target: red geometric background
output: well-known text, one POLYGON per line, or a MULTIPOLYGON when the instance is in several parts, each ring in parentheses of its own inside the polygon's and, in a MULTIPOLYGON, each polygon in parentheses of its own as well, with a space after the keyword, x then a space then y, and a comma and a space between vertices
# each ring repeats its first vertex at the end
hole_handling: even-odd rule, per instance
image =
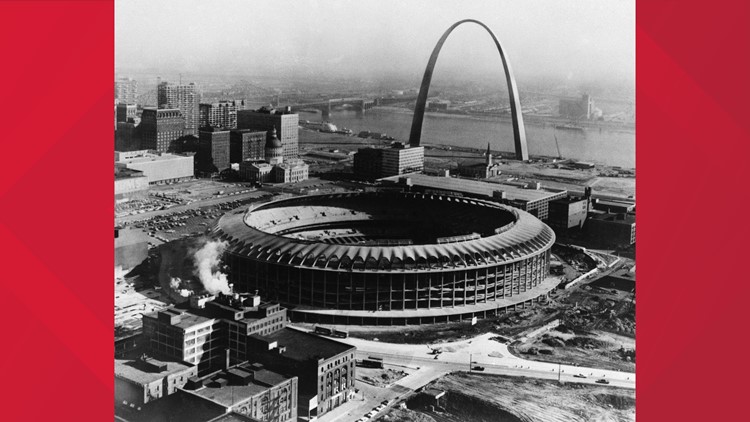
MULTIPOLYGON (((0 1, 0 118, 3 122, 0 188, 0 244, 3 250, 0 283, 0 317, 5 328, 0 353, 0 373, 4 377, 0 420, 112 420, 113 404, 112 106, 114 67, 114 9, 112 0, 93 1, 0 1)), ((736 420, 743 414, 750 366, 746 361, 748 308, 748 226, 745 218, 750 147, 750 82, 750 6, 744 1, 700 2, 653 0, 637 2, 637 117, 639 301, 637 413, 639 421, 736 420)))

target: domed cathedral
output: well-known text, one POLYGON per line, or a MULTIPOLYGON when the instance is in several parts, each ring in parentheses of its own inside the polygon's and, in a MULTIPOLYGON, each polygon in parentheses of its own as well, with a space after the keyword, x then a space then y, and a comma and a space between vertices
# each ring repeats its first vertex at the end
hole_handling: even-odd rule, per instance
POLYGON ((277 137, 277 133, 274 127, 268 136, 265 146, 265 161, 272 165, 281 164, 283 161, 283 147, 281 141, 277 137))

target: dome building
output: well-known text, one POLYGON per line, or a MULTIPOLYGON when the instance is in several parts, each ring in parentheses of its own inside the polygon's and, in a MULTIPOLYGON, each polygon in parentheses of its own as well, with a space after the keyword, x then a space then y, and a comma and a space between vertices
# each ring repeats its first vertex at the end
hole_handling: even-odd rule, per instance
POLYGON ((265 146, 265 161, 272 165, 281 164, 283 161, 283 147, 281 141, 277 137, 276 129, 274 127, 269 134, 265 146))
POLYGON ((541 301, 559 284, 560 279, 549 274, 549 255, 556 236, 551 229, 531 214, 496 202, 445 195, 387 192, 314 195, 257 204, 244 211, 232 211, 221 218, 212 233, 215 237, 229 244, 225 257, 231 281, 239 291, 258 291, 287 307, 293 320, 311 323, 364 325, 405 325, 446 322, 486 317, 541 301))

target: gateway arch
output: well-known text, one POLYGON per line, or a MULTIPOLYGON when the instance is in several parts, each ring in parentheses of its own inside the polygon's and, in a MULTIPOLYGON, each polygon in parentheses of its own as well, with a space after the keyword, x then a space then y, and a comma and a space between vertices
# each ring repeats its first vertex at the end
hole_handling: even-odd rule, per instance
POLYGON ((411 145, 420 146, 422 128, 427 97, 435 64, 443 44, 454 29, 462 24, 471 22, 481 26, 487 31, 494 41, 502 61, 508 89, 513 129, 516 158, 524 161, 529 159, 524 125, 516 83, 509 63, 505 53, 500 43, 492 31, 482 22, 472 19, 466 19, 453 24, 442 36, 431 54, 421 85, 415 108, 409 140, 411 145))

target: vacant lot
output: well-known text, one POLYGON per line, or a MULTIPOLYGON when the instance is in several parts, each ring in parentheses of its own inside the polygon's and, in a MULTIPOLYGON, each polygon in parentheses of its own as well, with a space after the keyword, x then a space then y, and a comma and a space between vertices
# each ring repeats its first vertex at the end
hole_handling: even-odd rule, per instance
POLYGON ((597 421, 627 422, 635 420, 635 394, 634 390, 578 384, 560 384, 554 381, 546 381, 524 378, 459 373, 446 376, 432 383, 428 387, 447 392, 433 412, 431 408, 423 406, 417 409, 437 420, 448 422, 470 421, 544 422, 597 421))

